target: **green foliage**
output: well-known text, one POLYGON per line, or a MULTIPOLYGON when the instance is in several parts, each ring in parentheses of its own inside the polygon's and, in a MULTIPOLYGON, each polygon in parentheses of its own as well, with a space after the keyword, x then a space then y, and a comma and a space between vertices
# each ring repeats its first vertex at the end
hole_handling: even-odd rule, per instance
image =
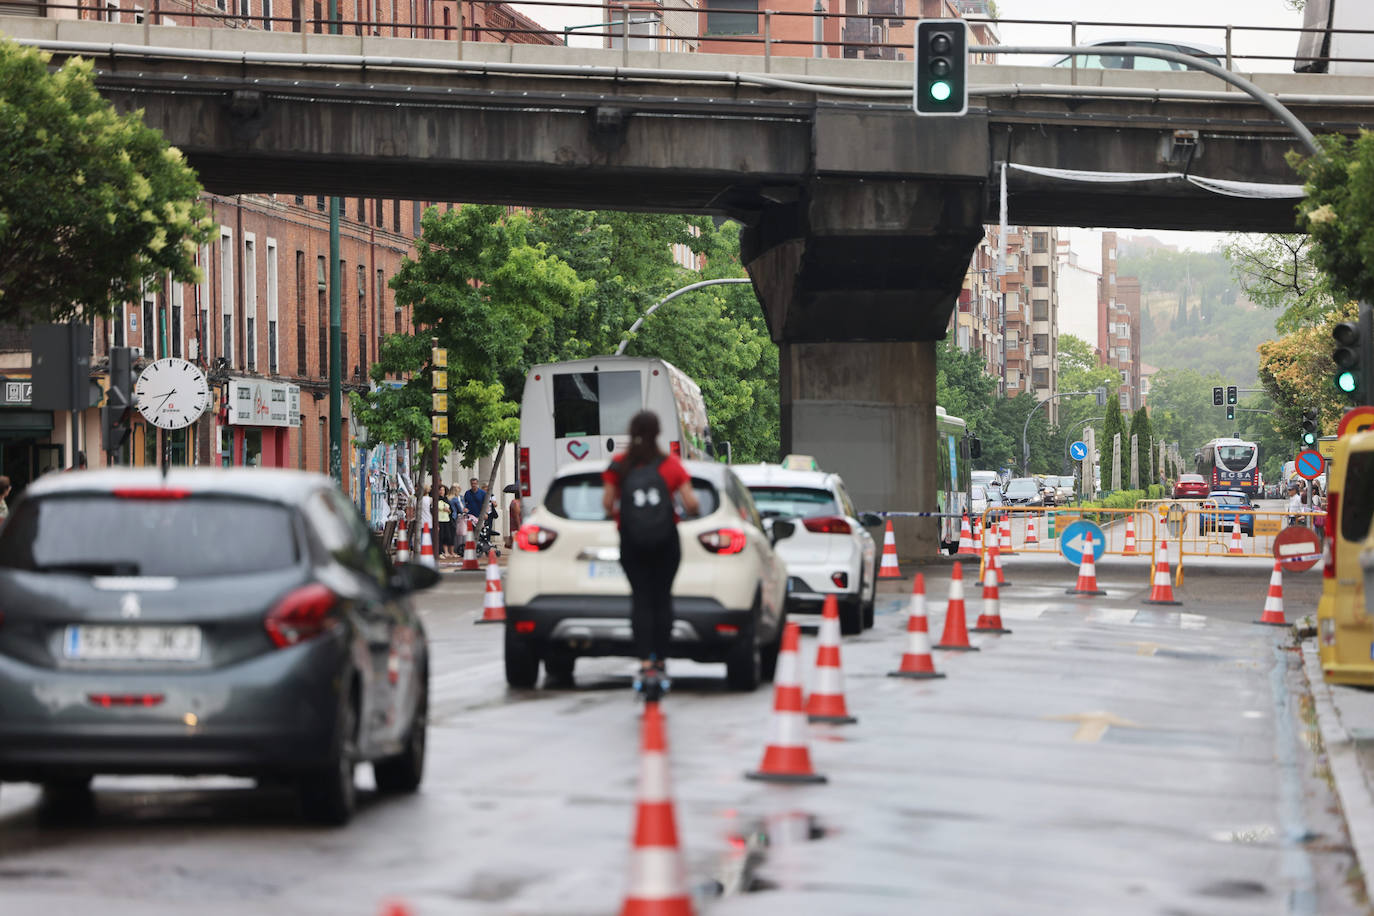
POLYGON ((1217 371, 1205 375, 1193 368, 1163 370, 1154 377, 1149 396, 1151 426, 1157 439, 1178 443, 1186 465, 1195 450, 1209 439, 1230 434, 1236 428, 1225 421, 1225 409, 1212 404, 1212 387, 1227 383, 1217 371))
MULTIPOLYGON (((1073 335, 1065 334, 1058 338, 1059 387, 1061 391, 1093 391, 1098 388, 1106 388, 1109 400, 1114 397, 1120 383, 1118 371, 1108 366, 1099 365, 1093 349, 1088 343, 1073 335)), ((1105 407, 1100 407, 1094 397, 1073 397, 1059 399, 1059 424, 1063 437, 1070 442, 1081 437, 1083 429, 1093 420, 1100 449, 1105 407)))
POLYGON ((1129 446, 1129 441, 1120 407, 1119 397, 1109 396, 1105 408, 1105 416, 1099 449, 1101 456, 1102 489, 1111 489, 1112 477, 1114 438, 1115 434, 1121 434, 1120 454, 1121 486, 1128 486, 1128 464, 1126 457, 1129 446))
POLYGON ((0 321, 18 324, 110 315, 119 303, 141 299, 144 284, 160 284, 167 273, 178 283, 200 280, 195 261, 196 248, 211 238, 212 224, 197 199, 201 189, 194 172, 157 131, 143 124, 141 111, 121 116, 96 92, 91 62, 72 58, 53 74, 48 72, 49 55, 0 39, 0 161, 5 163, 5 178, 0 184, 0 321))
POLYGON ((1368 217, 1374 210, 1374 134, 1363 128, 1354 140, 1338 135, 1330 135, 1317 138, 1323 154, 1307 157, 1290 152, 1289 159, 1305 182, 1306 196, 1298 207, 1297 228, 1311 236, 1311 263, 1327 278, 1338 299, 1374 301, 1374 222, 1368 217))
MULTIPOLYGON (((1133 414, 1128 434, 1137 436, 1137 449, 1135 453, 1131 453, 1128 439, 1126 447, 1130 463, 1140 462, 1138 481, 1142 486, 1148 486, 1156 477, 1154 466, 1153 441, 1149 415, 1145 408, 1141 407, 1133 414)), ((1125 479, 1129 481, 1129 464, 1123 464, 1125 479)))
POLYGON ((1311 241, 1309 236, 1272 234, 1261 236, 1237 236, 1223 250, 1243 291, 1254 302, 1267 308, 1282 310, 1275 326, 1285 334, 1320 321, 1335 306, 1329 281, 1313 262, 1311 241))

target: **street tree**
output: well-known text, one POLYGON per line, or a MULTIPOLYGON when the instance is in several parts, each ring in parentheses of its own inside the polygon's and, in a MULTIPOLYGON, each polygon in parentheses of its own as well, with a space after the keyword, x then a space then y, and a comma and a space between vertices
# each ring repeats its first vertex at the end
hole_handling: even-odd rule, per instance
POLYGON ((212 223, 197 198, 201 190, 193 170, 159 132, 143 123, 141 111, 120 115, 96 92, 91 62, 73 58, 50 73, 50 55, 0 39, 0 160, 6 164, 6 176, 0 184, 0 321, 19 325, 111 315, 119 303, 141 299, 145 285, 162 283, 169 274, 174 282, 199 282, 201 275, 195 263, 197 248, 211 238, 212 223))
MULTIPOLYGON (((1109 366, 1100 365, 1093 349, 1088 343, 1075 335, 1065 334, 1058 338, 1058 365, 1059 389, 1063 391, 1094 391, 1099 388, 1105 388, 1109 396, 1113 396, 1119 384, 1119 372, 1109 366)), ((1081 438, 1088 419, 1105 417, 1105 408, 1098 405, 1095 397, 1060 398, 1059 405, 1059 434, 1067 443, 1081 438)), ((1092 424, 1100 438, 1102 431, 1102 419, 1092 424)))
POLYGON ((1316 408, 1320 413, 1321 430, 1333 433, 1340 417, 1348 407, 1345 397, 1331 383, 1337 369, 1332 359, 1331 330, 1337 322, 1355 320, 1358 306, 1351 300, 1329 313, 1322 323, 1298 329, 1280 339, 1259 345, 1259 373, 1262 386, 1274 405, 1269 420, 1275 432, 1291 441, 1295 438, 1304 410, 1316 408))
POLYGON ((1333 135, 1318 137, 1321 154, 1306 157, 1290 152, 1289 159, 1305 182, 1306 195, 1298 207, 1297 228, 1308 233, 1311 239, 1311 262, 1327 279, 1338 301, 1346 299, 1374 301, 1374 224, 1368 217, 1374 210, 1374 132, 1362 131, 1354 139, 1333 135))
POLYGON ((1235 235, 1224 250, 1242 290, 1250 300, 1262 306, 1281 311, 1275 325, 1280 332, 1287 333, 1322 321, 1336 305, 1329 280, 1314 262, 1311 237, 1299 234, 1270 234, 1261 236, 1235 235))

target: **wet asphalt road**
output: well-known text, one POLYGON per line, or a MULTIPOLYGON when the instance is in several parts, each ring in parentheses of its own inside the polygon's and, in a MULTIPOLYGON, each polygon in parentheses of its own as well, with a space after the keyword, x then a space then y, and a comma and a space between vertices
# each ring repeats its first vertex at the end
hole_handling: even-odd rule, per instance
MULTIPOLYGON (((1347 914, 1368 912, 1351 877, 1353 857, 1316 748, 1300 661, 1284 631, 1255 626, 1269 581, 1264 561, 1205 561, 1187 570, 1180 608, 1148 609, 1148 570, 1142 560, 1107 561, 1098 568, 1105 599, 1066 598, 1076 570, 1050 555, 1012 558, 1001 610, 1012 635, 974 638, 980 653, 935 655, 946 680, 916 683, 883 677, 903 652, 907 579, 884 584, 876 629, 843 644, 847 697, 857 725, 812 727, 812 755, 828 786, 765 786, 740 777, 760 761, 772 691, 739 696, 723 690, 720 666, 675 664, 673 694, 664 705, 689 884, 702 912, 717 914, 1079 913, 1204 914, 1347 914)), ((377 914, 386 901, 402 901, 416 914, 602 914, 617 911, 625 884, 639 737, 626 660, 581 660, 573 688, 509 691, 503 683, 499 627, 474 627, 483 596, 481 574, 452 574, 423 600, 434 653, 431 753, 425 787, 413 798, 365 801, 350 828, 323 831, 299 823, 291 795, 228 779, 100 778, 93 815, 68 822, 46 814, 33 787, 7 784, 0 791, 0 914, 155 916, 162 914, 377 914)), ((932 631, 940 634, 950 563, 927 564, 932 631)), ((1315 606, 1319 571, 1286 582, 1289 619, 1315 606)), ((816 639, 805 637, 801 657, 809 678, 816 639)), ((969 575, 969 621, 982 606, 969 575)))

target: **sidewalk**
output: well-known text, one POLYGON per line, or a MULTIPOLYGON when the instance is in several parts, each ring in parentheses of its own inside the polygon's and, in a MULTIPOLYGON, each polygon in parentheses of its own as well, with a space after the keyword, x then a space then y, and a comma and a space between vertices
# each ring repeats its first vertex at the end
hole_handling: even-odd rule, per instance
POLYGON ((1351 687, 1329 684, 1324 680, 1315 639, 1306 639, 1302 644, 1305 671, 1311 688, 1316 716, 1334 786, 1341 803, 1366 892, 1369 893, 1369 877, 1374 866, 1374 692, 1351 687))

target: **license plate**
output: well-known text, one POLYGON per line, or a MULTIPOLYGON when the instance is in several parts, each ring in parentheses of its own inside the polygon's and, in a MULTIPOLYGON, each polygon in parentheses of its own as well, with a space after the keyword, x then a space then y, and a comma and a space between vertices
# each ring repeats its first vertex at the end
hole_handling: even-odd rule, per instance
POLYGON ((67 658, 81 660, 156 661, 193 661, 201 658, 202 636, 200 628, 195 626, 118 626, 80 625, 67 627, 64 636, 64 654, 67 658))
POLYGON ((589 561, 588 566, 588 574, 590 578, 624 578, 624 570, 618 562, 600 560, 602 561, 589 561))

